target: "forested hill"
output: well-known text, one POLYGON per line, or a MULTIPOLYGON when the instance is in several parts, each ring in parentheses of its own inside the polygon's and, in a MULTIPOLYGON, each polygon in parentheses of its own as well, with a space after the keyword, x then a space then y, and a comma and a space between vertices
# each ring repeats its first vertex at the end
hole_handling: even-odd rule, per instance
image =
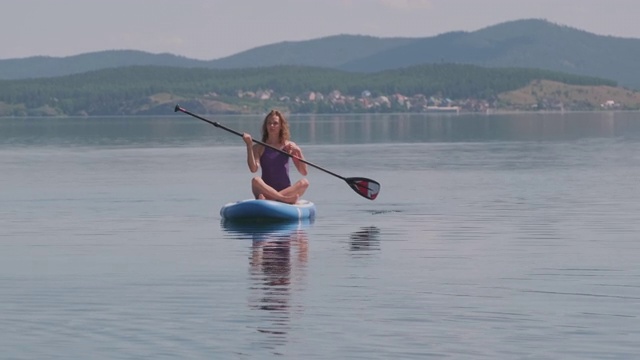
POLYGON ((41 57, 0 60, 0 79, 51 77, 102 69, 134 65, 151 65, 190 68, 231 69, 285 65, 309 66, 357 72, 375 72, 415 65, 445 63, 471 64, 487 67, 517 67, 536 68, 615 80, 620 85, 640 90, 640 72, 636 71, 640 60, 640 39, 629 39, 598 35, 543 20, 529 19, 507 22, 471 32, 452 32, 432 37, 418 38, 378 38, 367 36, 340 35, 306 41, 284 42, 262 46, 223 58, 206 61, 195 60, 169 54, 151 54, 138 51, 107 51, 61 58, 41 57))
POLYGON ((356 71, 377 71, 422 63, 464 63, 492 67, 515 67, 538 68, 589 76, 594 76, 616 80, 621 85, 640 89, 640 72, 635 70, 640 62, 640 39, 628 39, 602 36, 540 20, 525 20, 504 23, 473 32, 453 32, 430 38, 418 39, 411 43, 370 55, 342 65, 341 69, 356 71))
POLYGON ((0 79, 27 79, 32 78, 55 77, 76 74, 105 69, 140 65, 163 66, 187 68, 196 67, 209 67, 210 62, 190 59, 170 54, 152 54, 140 51, 128 50, 115 50, 90 53, 60 58, 41 56, 17 59, 0 60, 0 79))
POLYGON ((484 68, 471 65, 441 64, 428 64, 373 73, 360 73, 313 67, 287 66, 241 69, 187 69, 172 67, 137 66, 103 70, 61 77, 17 80, 0 80, 0 116, 135 115, 169 115, 177 102, 190 104, 190 108, 203 113, 258 113, 273 107, 304 113, 348 112, 413 111, 408 106, 422 102, 455 100, 467 104, 497 102, 500 94, 522 88, 535 81, 545 80, 578 86, 615 87, 614 81, 535 69, 506 69, 484 68))

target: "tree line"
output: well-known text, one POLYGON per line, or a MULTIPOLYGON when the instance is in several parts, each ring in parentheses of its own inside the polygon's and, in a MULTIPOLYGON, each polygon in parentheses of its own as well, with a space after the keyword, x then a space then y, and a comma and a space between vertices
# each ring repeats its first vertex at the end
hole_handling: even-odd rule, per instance
POLYGON ((347 72, 333 69, 301 66, 281 66, 224 70, 216 69, 136 66, 108 69, 59 77, 0 81, 0 116, 25 116, 33 114, 32 110, 46 108, 59 115, 126 115, 135 114, 137 108, 147 103, 146 99, 157 94, 166 93, 185 99, 197 99, 212 93, 221 101, 232 104, 241 101, 238 97, 238 91, 270 90, 279 96, 294 97, 310 91, 326 93, 337 90, 346 95, 357 96, 366 90, 374 96, 400 94, 407 96, 422 94, 426 96, 436 95, 453 99, 490 99, 501 93, 523 87, 535 80, 545 79, 573 85, 616 86, 616 81, 537 69, 515 68, 487 68, 471 65, 449 64, 428 64, 374 73, 347 72))

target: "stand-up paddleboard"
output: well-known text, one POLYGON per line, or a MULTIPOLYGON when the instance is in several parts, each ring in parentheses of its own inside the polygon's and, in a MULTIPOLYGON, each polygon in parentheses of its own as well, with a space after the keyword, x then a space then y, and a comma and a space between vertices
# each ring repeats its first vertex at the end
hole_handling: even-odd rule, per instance
POLYGON ((316 209, 314 203, 306 200, 300 200, 295 204, 288 204, 276 201, 268 200, 249 199, 226 204, 220 209, 220 214, 225 220, 234 221, 286 221, 312 219, 315 217, 316 209))

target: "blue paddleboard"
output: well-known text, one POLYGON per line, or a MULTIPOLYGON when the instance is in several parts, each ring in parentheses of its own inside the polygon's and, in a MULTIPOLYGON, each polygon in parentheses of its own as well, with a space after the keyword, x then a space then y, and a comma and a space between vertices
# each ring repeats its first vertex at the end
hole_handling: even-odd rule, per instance
POLYGON ((288 204, 276 201, 266 200, 249 199, 226 204, 220 209, 220 214, 225 220, 236 221, 285 221, 311 219, 315 218, 316 208, 312 202, 305 200, 300 200, 295 204, 288 204))

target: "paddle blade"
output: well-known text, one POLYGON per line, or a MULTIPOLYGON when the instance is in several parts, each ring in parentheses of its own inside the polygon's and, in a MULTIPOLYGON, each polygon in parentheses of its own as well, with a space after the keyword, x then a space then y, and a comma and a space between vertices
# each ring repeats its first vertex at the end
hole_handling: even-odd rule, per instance
POLYGON ((380 190, 380 185, 378 182, 371 179, 359 177, 353 178, 346 178, 345 180, 349 185, 352 189, 360 195, 368 199, 373 200, 377 197, 380 190))

